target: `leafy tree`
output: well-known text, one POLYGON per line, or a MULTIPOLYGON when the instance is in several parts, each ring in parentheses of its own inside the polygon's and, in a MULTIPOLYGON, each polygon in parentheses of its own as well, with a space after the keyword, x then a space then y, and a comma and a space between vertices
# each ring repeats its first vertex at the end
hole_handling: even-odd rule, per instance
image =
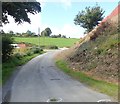
POLYGON ((32 32, 29 30, 28 29, 26 33, 27 35, 28 36, 32 36, 32 32))
POLYGON ((13 30, 9 31, 9 34, 13 35, 15 33, 12 31, 13 30))
POLYGON ((61 37, 63 35, 59 34, 58 37, 61 37))
POLYGON ((77 14, 74 20, 75 25, 79 25, 87 30, 86 31, 86 32, 90 32, 95 26, 99 24, 99 20, 100 22, 103 18, 104 11, 103 10, 100 6, 97 5, 93 7, 86 7, 85 10, 83 10, 77 14))
POLYGON ((32 36, 36 36, 36 33, 34 32, 31 33, 32 36))
POLYGON ((54 38, 58 38, 58 35, 52 35, 49 37, 54 38))
POLYGON ((3 35, 2 36, 2 60, 4 63, 7 59, 8 61, 8 59, 10 56, 12 52, 13 48, 14 47, 10 44, 13 44, 13 40, 10 35, 5 34, 3 35))
POLYGON ((3 29, 0 31, 0 34, 4 34, 5 33, 3 29))
POLYGON ((64 35, 62 35, 62 38, 66 38, 66 36, 64 35))
POLYGON ((41 32, 41 36, 48 36, 49 37, 52 32, 50 28, 47 28, 41 32))
MULTIPOLYGON (((2 23, 5 24, 9 23, 8 16, 9 15, 13 17, 15 21, 15 23, 22 24, 20 23, 26 22, 31 23, 29 16, 28 18, 28 13, 30 13, 34 15, 35 14, 41 12, 41 10, 40 3, 38 2, 2 2, 2 23)), ((3 61, 5 61, 11 56, 13 48, 11 45, 13 42, 12 37, 11 39, 10 35, 2 34, 2 57, 3 61)))
POLYGON ((50 35, 52 32, 50 28, 48 26, 45 30, 47 34, 46 35, 46 36, 50 36, 50 35))
POLYGON ((26 22, 31 23, 29 16, 28 18, 28 13, 35 14, 41 12, 41 10, 40 3, 38 2, 3 2, 2 5, 2 21, 4 24, 9 23, 8 16, 9 15, 13 17, 16 23, 20 24, 21 23, 26 22))
POLYGON ((20 36, 22 34, 17 32, 16 35, 16 36, 20 36))
POLYGON ((47 36, 47 33, 44 29, 41 33, 41 36, 47 36))

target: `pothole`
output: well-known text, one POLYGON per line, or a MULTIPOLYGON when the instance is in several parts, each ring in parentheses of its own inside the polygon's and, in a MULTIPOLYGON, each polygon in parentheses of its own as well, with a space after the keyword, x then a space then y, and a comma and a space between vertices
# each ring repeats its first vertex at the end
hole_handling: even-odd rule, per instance
POLYGON ((62 100, 62 98, 51 98, 46 101, 48 102, 61 102, 62 100))
POLYGON ((102 99, 100 100, 96 101, 98 102, 111 102, 111 100, 109 99, 102 99))

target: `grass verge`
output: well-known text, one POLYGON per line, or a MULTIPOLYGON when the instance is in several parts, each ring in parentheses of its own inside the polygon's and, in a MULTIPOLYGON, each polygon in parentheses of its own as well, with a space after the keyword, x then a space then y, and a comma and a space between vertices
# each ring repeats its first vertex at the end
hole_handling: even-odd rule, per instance
POLYGON ((19 58, 12 56, 14 57, 10 57, 12 58, 6 62, 2 64, 2 84, 6 84, 5 83, 9 78, 12 74, 13 72, 16 68, 16 67, 24 64, 33 58, 41 54, 43 53, 41 53, 39 54, 33 54, 29 56, 27 55, 21 58, 22 59, 17 59, 19 58))
POLYGON ((68 67, 68 63, 66 61, 62 60, 57 60, 56 63, 57 67, 59 68, 67 74, 78 80, 83 83, 92 88, 102 93, 104 93, 110 96, 116 100, 118 100, 118 85, 112 83, 104 82, 106 81, 97 80, 93 78, 88 76, 82 72, 76 72, 71 69, 68 67))

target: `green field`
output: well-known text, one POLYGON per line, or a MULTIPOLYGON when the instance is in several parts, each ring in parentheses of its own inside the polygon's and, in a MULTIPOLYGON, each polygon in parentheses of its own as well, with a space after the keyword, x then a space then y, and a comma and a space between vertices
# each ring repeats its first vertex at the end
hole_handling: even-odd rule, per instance
MULTIPOLYGON (((79 39, 71 38, 54 38, 44 37, 40 37, 40 45, 43 46, 43 45, 47 46, 51 45, 55 45, 59 47, 70 47, 71 46, 78 41, 79 41, 79 39)), ((15 42, 24 42, 31 43, 37 45, 39 44, 39 40, 38 37, 14 37, 15 42)))

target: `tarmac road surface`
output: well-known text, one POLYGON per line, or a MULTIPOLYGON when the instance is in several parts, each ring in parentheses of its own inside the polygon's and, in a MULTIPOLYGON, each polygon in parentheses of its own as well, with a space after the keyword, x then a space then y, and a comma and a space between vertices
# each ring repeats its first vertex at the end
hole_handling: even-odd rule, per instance
POLYGON ((50 51, 42 55, 40 55, 34 58, 26 64, 23 66, 21 68, 14 80, 10 90, 8 94, 9 94, 9 102, 47 102, 49 98, 50 99, 59 99, 59 97, 62 101, 63 102, 97 102, 98 100, 105 99, 110 99, 110 97, 101 93, 94 91, 83 84, 72 78, 64 73, 59 69, 55 66, 54 57, 54 55, 58 52, 60 52, 57 50, 55 51, 50 51))

